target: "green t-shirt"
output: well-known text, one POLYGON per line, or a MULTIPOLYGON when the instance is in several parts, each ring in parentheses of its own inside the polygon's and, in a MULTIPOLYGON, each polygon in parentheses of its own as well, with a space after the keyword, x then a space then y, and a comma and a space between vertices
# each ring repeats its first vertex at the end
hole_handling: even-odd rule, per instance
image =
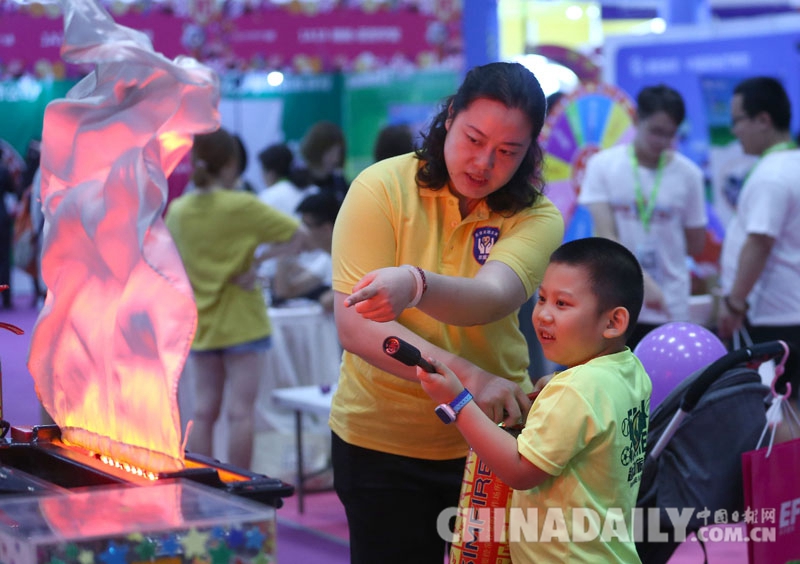
MULTIPOLYGON (((649 417, 649 406, 652 384, 638 358, 627 348, 624 352, 599 357, 557 374, 545 387, 535 401, 517 443, 520 454, 552 477, 529 491, 513 491, 512 508, 520 508, 530 524, 534 513, 538 519, 536 540, 510 542, 513 562, 589 562, 606 564, 612 562, 639 562, 633 538, 632 511, 636 504, 645 452, 649 417), (596 514, 599 534, 593 535, 582 516, 596 514), (622 526, 610 518, 618 514, 625 520, 622 526), (576 516, 581 529, 573 530, 573 521, 576 516), (563 525, 554 524, 558 516, 563 516, 563 525)), ((514 525, 510 517, 510 532, 514 525)))

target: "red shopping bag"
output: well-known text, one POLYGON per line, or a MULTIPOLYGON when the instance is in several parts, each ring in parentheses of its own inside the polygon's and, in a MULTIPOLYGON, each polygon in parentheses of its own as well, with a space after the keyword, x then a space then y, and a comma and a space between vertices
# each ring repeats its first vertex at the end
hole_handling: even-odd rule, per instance
MULTIPOLYGON (((466 462, 454 532, 454 538, 451 544, 449 564, 511 564, 510 550, 507 535, 512 489, 493 473, 483 462, 474 451, 470 449, 466 462)), ((522 426, 505 429, 516 437, 521 433, 522 426)), ((533 392, 527 396, 534 401, 539 392, 533 392)))
POLYGON ((507 523, 512 491, 510 487, 499 479, 481 460, 474 451, 470 449, 467 459, 454 531, 454 538, 451 544, 449 564, 511 564, 510 550, 505 533, 507 523))
POLYGON ((772 445, 768 456, 769 447, 743 453, 742 457, 744 486, 745 518, 748 536, 748 555, 750 564, 782 564, 800 559, 800 463, 800 437, 783 443, 772 445))

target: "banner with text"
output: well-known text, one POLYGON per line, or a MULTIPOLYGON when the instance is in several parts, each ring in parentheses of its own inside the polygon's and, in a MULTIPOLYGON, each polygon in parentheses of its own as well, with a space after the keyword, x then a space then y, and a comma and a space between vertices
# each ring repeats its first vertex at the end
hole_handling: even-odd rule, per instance
MULTIPOLYGON (((234 70, 240 71, 270 69, 295 72, 358 71, 390 66, 396 68, 461 68, 460 10, 423 10, 412 4, 399 4, 395 7, 378 7, 371 9, 345 6, 308 12, 267 5, 233 14, 221 10, 180 14, 156 6, 111 14, 118 23, 141 31, 151 37, 155 50, 170 58, 189 54, 219 71, 234 70)), ((27 71, 39 76, 63 77, 82 74, 86 69, 66 68, 60 57, 63 24, 59 10, 23 6, 13 10, 0 7, 0 76, 15 76, 27 71)))

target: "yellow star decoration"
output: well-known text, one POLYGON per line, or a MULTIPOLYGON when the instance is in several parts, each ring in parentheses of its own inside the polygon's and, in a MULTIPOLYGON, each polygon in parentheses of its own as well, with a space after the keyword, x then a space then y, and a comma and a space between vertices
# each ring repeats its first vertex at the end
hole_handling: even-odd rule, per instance
POLYGON ((94 564, 94 552, 87 550, 81 550, 76 560, 81 564, 94 564))
POLYGON ((210 535, 207 533, 200 533, 196 528, 192 528, 180 541, 180 543, 184 549, 184 556, 187 560, 196 557, 200 557, 206 555, 206 550, 205 545, 210 535))
POLYGON ((135 542, 139 542, 143 541, 145 537, 144 536, 141 532, 133 532, 135 533, 131 533, 127 536, 128 540, 134 541, 135 542))

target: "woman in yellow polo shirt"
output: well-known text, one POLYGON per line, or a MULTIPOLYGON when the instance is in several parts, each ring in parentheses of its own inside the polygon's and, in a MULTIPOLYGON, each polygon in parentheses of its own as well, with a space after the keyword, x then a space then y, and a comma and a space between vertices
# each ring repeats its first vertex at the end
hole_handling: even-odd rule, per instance
POLYGON ((381 161, 363 171, 352 183, 334 228, 333 255, 336 324, 344 350, 340 378, 332 406, 334 484, 347 513, 352 563, 442 564, 446 546, 436 527, 442 511, 457 506, 467 446, 455 428, 441 424, 413 369, 384 354, 381 345, 387 336, 396 335, 451 367, 461 376, 483 410, 495 421, 518 422, 531 406, 525 394, 533 389, 527 371, 529 356, 525 339, 519 329, 517 311, 538 287, 551 252, 562 242, 564 226, 559 210, 542 194, 542 153, 537 141, 545 117, 546 99, 535 75, 517 63, 493 63, 472 69, 454 96, 447 99, 427 130, 420 150, 381 161))
POLYGON ((292 253, 312 247, 315 243, 307 229, 296 220, 261 202, 254 193, 233 189, 238 173, 238 153, 234 138, 223 128, 214 132, 195 136, 191 153, 195 189, 173 200, 164 219, 179 252, 192 287, 198 313, 198 325, 183 375, 190 380, 194 394, 193 428, 188 438, 187 450, 204 455, 213 455, 213 428, 221 413, 225 389, 229 389, 228 432, 226 461, 247 470, 251 464, 254 429, 254 411, 260 377, 266 368, 266 352, 270 346, 271 328, 261 286, 239 282, 253 267, 255 248, 264 243, 273 243, 273 253, 292 253))

